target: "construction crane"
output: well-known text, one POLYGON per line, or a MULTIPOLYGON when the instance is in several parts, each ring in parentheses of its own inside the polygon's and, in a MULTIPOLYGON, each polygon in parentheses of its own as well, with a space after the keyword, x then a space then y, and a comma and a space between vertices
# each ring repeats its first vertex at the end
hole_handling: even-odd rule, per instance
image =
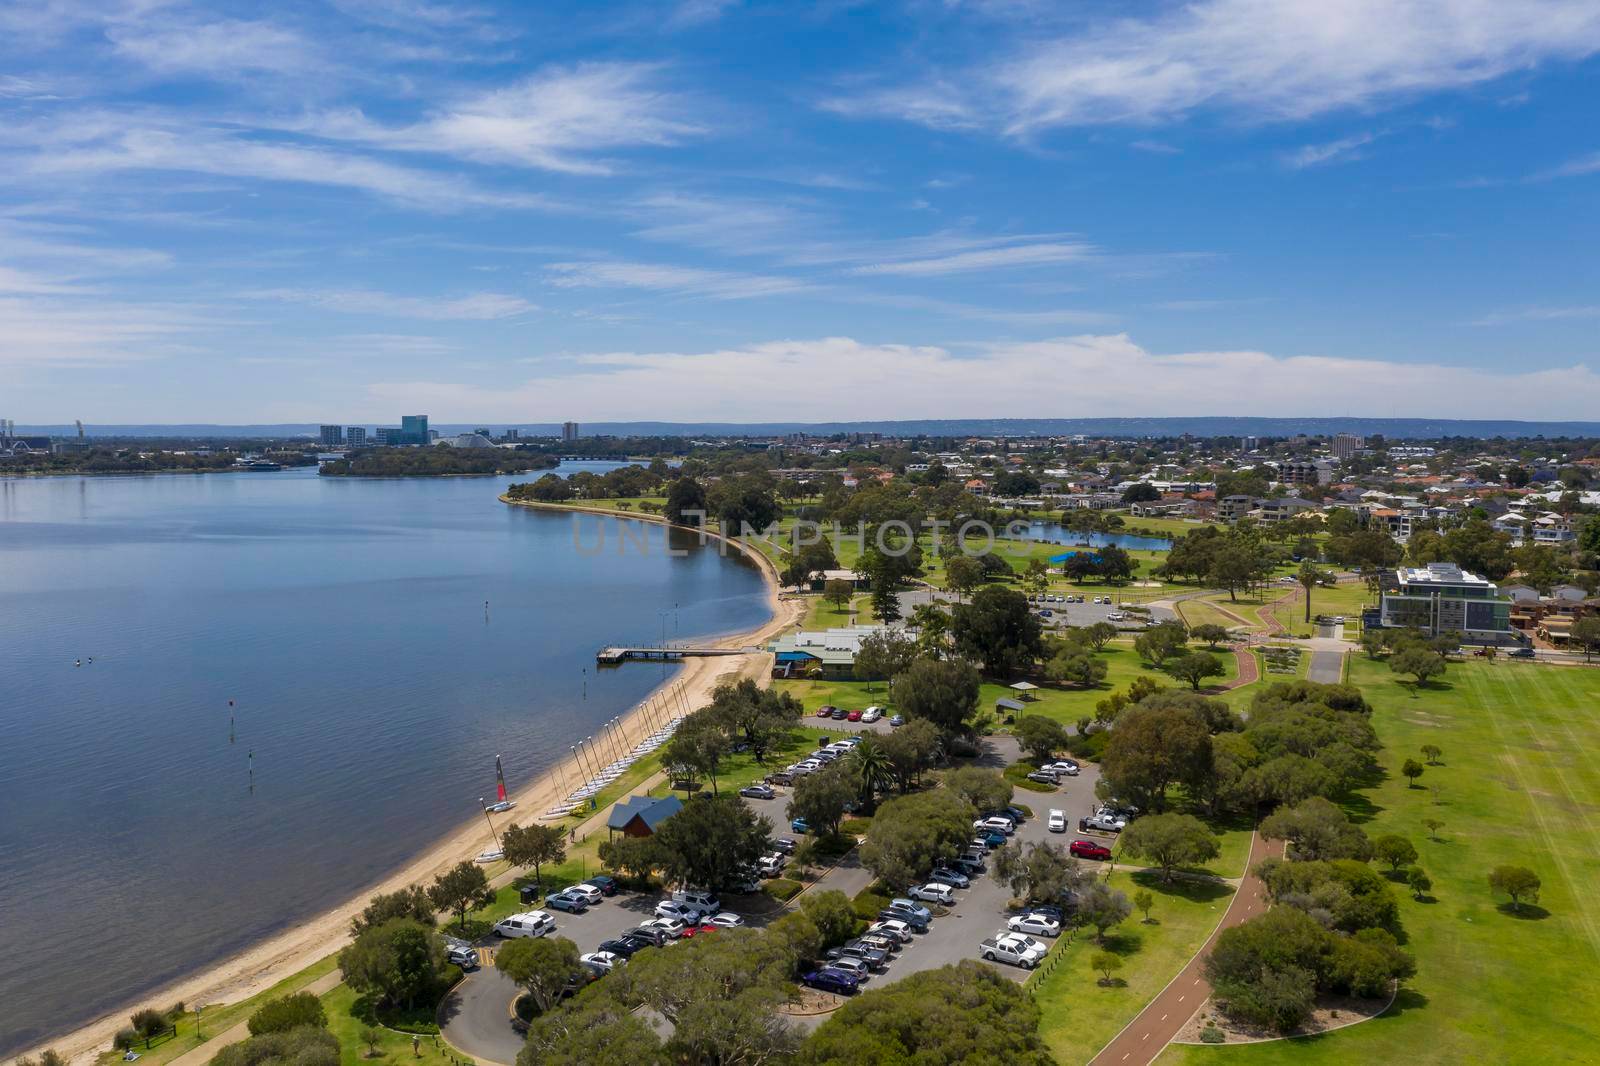
POLYGON ((80 440, 84 439, 85 435, 83 424, 81 420, 75 420, 75 423, 77 431, 77 435, 80 440))

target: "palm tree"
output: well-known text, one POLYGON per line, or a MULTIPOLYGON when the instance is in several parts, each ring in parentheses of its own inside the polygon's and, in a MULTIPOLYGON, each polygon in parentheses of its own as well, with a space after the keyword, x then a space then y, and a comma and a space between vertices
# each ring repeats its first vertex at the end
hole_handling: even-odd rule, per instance
POLYGON ((863 802, 870 807, 877 792, 886 789, 893 780, 892 769, 888 757, 874 740, 868 737, 855 747, 848 760, 851 772, 861 785, 863 802))
POLYGON ((1302 563, 1296 577, 1297 581, 1301 584, 1305 591, 1305 622, 1309 624, 1311 617, 1311 588, 1325 580, 1326 575, 1312 563, 1308 561, 1302 563))

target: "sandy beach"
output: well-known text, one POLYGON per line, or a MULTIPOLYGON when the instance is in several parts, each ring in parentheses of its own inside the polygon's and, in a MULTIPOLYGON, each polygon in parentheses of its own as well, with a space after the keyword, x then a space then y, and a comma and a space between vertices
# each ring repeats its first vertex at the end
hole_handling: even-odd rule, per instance
MULTIPOLYGON (((232 1003, 256 995, 348 944, 350 922, 372 895, 426 882, 460 861, 472 858, 493 843, 489 828, 481 818, 472 818, 457 831, 432 844, 405 866, 360 891, 345 903, 300 923, 251 948, 127 1004, 123 1004, 74 1031, 43 1042, 75 1063, 91 1063, 100 1052, 109 1049, 116 1031, 126 1026, 129 1013, 143 1006, 163 1007, 179 1000, 191 1004, 232 1003)), ((747 676, 764 681, 771 674, 766 652, 688 659, 678 673, 625 715, 620 723, 623 745, 630 749, 652 732, 651 719, 660 716, 660 702, 671 689, 671 705, 696 709, 709 703, 713 689, 724 678, 747 676)), ((759 646, 798 621, 805 608, 802 600, 781 600, 778 571, 764 555, 735 541, 723 541, 755 562, 766 579, 773 617, 758 629, 715 639, 714 645, 730 648, 759 646)), ((496 827, 534 818, 560 801, 571 786, 572 769, 566 771, 567 785, 554 768, 514 795, 516 810, 496 817, 496 827)), ((666 524, 660 517, 619 513, 599 508, 557 506, 549 508, 666 524)), ((510 506, 543 506, 503 498, 510 506)))

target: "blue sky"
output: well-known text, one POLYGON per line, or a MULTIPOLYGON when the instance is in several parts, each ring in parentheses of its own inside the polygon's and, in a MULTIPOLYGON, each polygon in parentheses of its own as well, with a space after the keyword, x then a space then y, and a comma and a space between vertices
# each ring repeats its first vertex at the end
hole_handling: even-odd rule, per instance
POLYGON ((22 422, 394 422, 401 411, 426 411, 439 421, 739 420, 1211 414, 1600 418, 1599 128, 1594 118, 1600 9, 1592 0, 1195 0, 1191 3, 884 2, 742 3, 726 0, 548 6, 408 0, 233 5, 134 0, 0 2, 0 413, 22 422))

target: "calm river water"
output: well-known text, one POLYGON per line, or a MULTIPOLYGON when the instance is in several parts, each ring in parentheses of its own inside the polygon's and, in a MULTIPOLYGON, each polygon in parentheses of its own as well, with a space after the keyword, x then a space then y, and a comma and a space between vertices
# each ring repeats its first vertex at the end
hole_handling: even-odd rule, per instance
POLYGON ((292 472, 0 481, 0 1057, 135 997, 345 899, 477 814, 477 799, 493 791, 494 755, 501 754, 513 790, 662 680, 662 668, 640 665, 595 673, 593 651, 606 644, 753 629, 769 615, 764 585, 753 565, 709 547, 670 557, 659 526, 582 518, 584 551, 575 546, 573 517, 504 506, 495 497, 508 479, 347 480, 292 472), (618 551, 623 525, 647 535, 649 551, 618 551), (236 737, 230 743, 228 699, 236 700, 236 737), (593 552, 599 527, 608 527, 604 550, 593 552), (247 787, 247 756, 253 752, 254 792, 247 787))

